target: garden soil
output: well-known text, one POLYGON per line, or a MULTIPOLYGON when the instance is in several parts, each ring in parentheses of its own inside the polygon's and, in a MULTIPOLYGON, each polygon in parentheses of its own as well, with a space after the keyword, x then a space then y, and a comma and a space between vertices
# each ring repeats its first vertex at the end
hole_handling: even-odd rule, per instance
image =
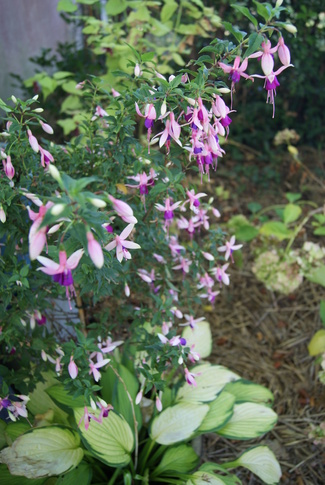
MULTIPOLYGON (((207 320, 211 323, 214 343, 211 361, 228 367, 245 378, 264 385, 274 393, 274 410, 280 415, 275 429, 259 440, 258 444, 268 445, 279 459, 283 473, 281 484, 290 485, 325 485, 325 444, 316 444, 309 435, 313 427, 325 421, 325 386, 320 383, 317 377, 319 367, 308 353, 307 346, 315 332, 322 327, 319 315, 319 303, 325 296, 325 289, 306 281, 292 295, 284 296, 267 290, 255 277, 251 270, 252 262, 247 243, 243 249, 243 261, 239 268, 234 265, 227 270, 231 276, 231 286, 222 289, 214 308, 206 313, 207 320)), ((281 183, 269 181, 269 187, 265 188, 253 184, 243 171, 239 178, 232 177, 232 163, 225 161, 228 171, 221 172, 213 182, 217 187, 221 182, 237 198, 218 201, 216 205, 225 219, 235 214, 244 213, 248 202, 259 202, 264 207, 285 202, 284 192, 300 192, 319 205, 324 204, 324 189, 316 184, 310 171, 317 174, 320 169, 324 172, 320 154, 307 148, 302 155, 308 165, 305 169, 300 166, 292 168, 292 163, 289 158, 282 166, 281 183)), ((226 462, 249 448, 256 445, 258 441, 230 441, 214 435, 209 435, 203 439, 201 453, 204 461, 226 462)), ((248 471, 240 469, 238 474, 244 485, 256 485, 262 482, 248 471)), ((311 226, 301 236, 300 243, 312 234, 311 226)), ((314 241, 324 245, 320 238, 314 241)), ((213 193, 213 187, 209 186, 209 192, 213 193)))

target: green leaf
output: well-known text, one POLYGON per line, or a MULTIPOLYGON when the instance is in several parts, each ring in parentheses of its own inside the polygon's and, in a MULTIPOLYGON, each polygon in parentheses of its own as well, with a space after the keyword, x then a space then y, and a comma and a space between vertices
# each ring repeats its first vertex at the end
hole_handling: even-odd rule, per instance
POLYGON ((285 206, 283 214, 283 219, 285 224, 289 224, 292 222, 296 221, 299 217, 302 211, 300 207, 300 206, 293 204, 290 203, 285 206))
POLYGON ((184 444, 177 446, 168 448, 164 454, 161 461, 157 467, 154 471, 154 476, 167 475, 173 474, 174 472, 181 473, 187 473, 194 469, 198 465, 199 459, 192 447, 184 444))
POLYGON ((199 433, 213 432, 220 428, 224 426, 231 417, 233 413, 233 409, 235 402, 235 397, 231 394, 223 390, 218 397, 213 401, 209 405, 209 411, 200 426, 198 430, 199 433))
POLYGON ((155 52, 147 52, 141 55, 141 61, 143 62, 147 62, 152 61, 152 60, 155 56, 155 52))
POLYGON ((228 369, 219 365, 201 364, 191 369, 191 372, 198 375, 195 378, 197 385, 196 387, 191 386, 186 383, 179 389, 176 398, 177 401, 184 401, 194 403, 213 401, 228 382, 234 381, 240 378, 239 376, 228 369))
POLYGON ((262 34, 258 34, 257 32, 253 32, 249 37, 248 47, 245 52, 244 54, 244 58, 246 58, 259 50, 262 42, 263 42, 264 38, 262 34))
POLYGON ((64 389, 64 386, 59 384, 46 389, 46 393, 52 398, 54 402, 58 403, 59 406, 62 406, 65 411, 68 412, 73 408, 82 407, 84 404, 84 400, 82 396, 75 398, 64 389))
POLYGON ((186 483, 186 485, 225 485, 226 483, 224 480, 225 477, 218 476, 204 471, 196 471, 192 476, 186 483))
POLYGON ((319 227, 312 233, 319 236, 325 236, 325 227, 319 227))
POLYGON ((106 5, 105 8, 108 15, 112 15, 113 16, 118 15, 126 10, 128 3, 124 0, 109 0, 106 5))
POLYGON ((266 22, 271 18, 271 14, 269 10, 265 5, 266 4, 261 4, 259 1, 255 0, 252 1, 255 3, 257 11, 258 14, 264 18, 265 22, 266 22))
POLYGON ((236 465, 234 466, 242 466, 248 469, 260 478, 265 484, 270 485, 274 485, 279 483, 282 474, 280 466, 273 452, 266 446, 258 446, 245 452, 235 461, 236 465))
POLYGON ((68 13, 72 13, 76 11, 78 8, 78 6, 71 0, 60 0, 57 6, 57 10, 59 11, 63 11, 68 13))
POLYGON ((167 1, 161 10, 161 22, 165 23, 166 22, 171 18, 175 11, 179 8, 177 2, 171 1, 167 1))
POLYGON ((247 33, 243 31, 241 31, 236 27, 235 27, 229 22, 224 21, 223 24, 223 25, 227 31, 228 30, 231 34, 233 34, 237 41, 240 42, 246 37, 247 33))
POLYGON ((249 202, 247 205, 247 207, 253 215, 262 209, 262 205, 260 203, 256 202, 249 202))
POLYGON ((241 379, 237 381, 229 383, 225 386, 224 390, 230 393, 234 396, 236 400, 236 404, 244 402, 252 402, 269 405, 273 404, 274 397, 271 391, 265 387, 254 383, 247 380, 241 379))
POLYGON ((279 221, 269 221, 262 225, 259 232, 263 235, 268 236, 272 236, 280 240, 289 239, 292 235, 292 231, 291 231, 287 228, 285 224, 279 221))
POLYGON ((299 193, 290 193, 290 192, 285 194, 286 197, 289 202, 289 203, 293 203, 300 199, 301 199, 302 195, 299 193))
POLYGON ((15 441, 18 437, 30 430, 31 430, 31 426, 26 422, 22 421, 19 421, 15 422, 9 422, 5 430, 6 436, 7 434, 11 441, 15 441))
POLYGON ((77 466, 83 458, 83 451, 80 445, 80 437, 71 428, 67 428, 56 426, 36 428, 19 437, 10 447, 3 449, 0 453, 0 462, 7 464, 11 474, 24 476, 28 478, 37 478, 54 475, 59 475, 77 466))
POLYGON ((1 109, 6 112, 7 112, 7 113, 12 111, 12 108, 9 106, 0 98, 0 109, 1 109))
POLYGON ((320 354, 325 352, 325 329, 320 329, 315 333, 310 342, 308 346, 308 350, 310 355, 312 356, 316 356, 320 354))
MULTIPOLYGON (((131 461, 131 455, 134 445, 134 437, 130 427, 123 417, 120 416, 111 410, 107 418, 104 418, 101 424, 91 419, 88 431, 86 430, 83 421, 79 427, 79 431, 87 448, 96 458, 110 466, 115 467, 124 467, 131 461)), ((84 408, 76 408, 74 412, 76 422, 79 423, 84 414, 84 408)), ((91 413, 98 417, 99 413, 96 411, 91 413)))
POLYGON ((0 465, 0 485, 43 485, 46 479, 48 478, 34 479, 30 479, 20 476, 13 476, 6 465, 0 465))
POLYGON ((254 16, 252 15, 247 7, 245 7, 235 4, 231 5, 231 7, 235 9, 250 20, 256 28, 258 26, 258 22, 254 16))
POLYGON ((4 421, 0 419, 0 451, 3 447, 7 446, 7 442, 5 434, 6 426, 7 426, 5 422, 4 421))
POLYGON ((73 75, 73 73, 66 71, 58 71, 54 73, 53 76, 54 79, 59 80, 69 77, 73 75))
POLYGON ((88 485, 91 483, 92 475, 92 469, 90 464, 85 462, 81 462, 76 468, 58 479, 55 485, 88 485))
POLYGON ((241 225, 235 232, 236 239, 238 239, 245 242, 248 242, 252 240, 259 234, 259 230, 255 227, 251 225, 241 225))
POLYGON ((310 273, 305 275, 306 278, 310 281, 317 284, 321 284, 320 285, 325 287, 325 266, 323 265, 313 269, 310 273))
POLYGON ((193 435, 195 431, 201 424, 209 410, 209 406, 207 405, 196 403, 181 402, 164 410, 157 416, 153 420, 150 431, 150 436, 152 440, 164 445, 171 445, 181 441, 188 440, 193 435))
POLYGON ((212 348, 212 336, 209 322, 203 321, 197 323, 193 329, 189 326, 185 327, 182 333, 182 337, 186 339, 186 347, 192 347, 195 343, 195 351, 201 356, 199 357, 203 359, 207 357, 211 354, 212 348))
POLYGON ((264 434, 272 429, 276 423, 277 419, 277 415, 273 410, 266 406, 259 404, 246 402, 246 403, 235 405, 233 415, 224 428, 218 430, 216 433, 230 439, 234 439, 243 440, 256 438, 264 434))

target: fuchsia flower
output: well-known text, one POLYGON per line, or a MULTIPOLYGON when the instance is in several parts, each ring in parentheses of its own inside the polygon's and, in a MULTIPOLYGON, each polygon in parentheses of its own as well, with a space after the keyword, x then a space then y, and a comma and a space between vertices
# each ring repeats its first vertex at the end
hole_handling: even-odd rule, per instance
POLYGON ((267 98, 266 103, 272 104, 273 106, 273 113, 272 118, 274 118, 275 114, 275 104, 276 88, 281 85, 280 84, 277 78, 278 75, 284 70, 288 67, 295 67, 291 64, 289 64, 281 67, 275 72, 272 71, 269 75, 265 76, 258 75, 254 75, 254 77, 265 79, 264 86, 267 92, 267 98))
POLYGON ((100 380, 101 376, 101 375, 98 369, 104 366, 110 362, 110 359, 103 359, 95 363, 91 360, 89 360, 89 366, 90 370, 89 371, 89 375, 91 375, 92 374, 95 381, 97 382, 100 380))
POLYGON ((167 153, 169 153, 170 144, 170 140, 173 139, 179 146, 183 146, 180 140, 179 140, 181 129, 180 125, 176 122, 175 117, 173 112, 169 112, 169 117, 166 121, 165 129, 161 132, 156 135, 152 140, 153 141, 160 136, 159 142, 159 146, 162 147, 166 142, 167 153))
POLYGON ((30 129, 28 129, 27 132, 30 145, 33 150, 37 153, 39 150, 39 145, 37 140, 35 136, 34 137, 30 129))
POLYGON ((180 257, 180 261, 179 259, 180 264, 177 265, 172 268, 172 269, 176 270, 180 269, 182 270, 184 274, 189 273, 190 266, 192 263, 193 262, 188 259, 180 257))
POLYGON ((102 424, 103 418, 107 418, 109 416, 109 412, 115 408, 110 404, 107 404, 104 400, 100 399, 98 400, 100 401, 96 402, 96 403, 100 410, 100 413, 98 417, 92 414, 89 414, 89 417, 100 424, 102 424))
POLYGON ((229 263, 227 263, 220 268, 221 267, 214 268, 211 271, 211 272, 219 282, 221 287, 223 282, 225 285, 229 285, 230 281, 229 280, 229 276, 226 272, 227 269, 229 265, 229 263))
POLYGON ((39 151, 41 155, 41 163, 43 167, 46 167, 49 163, 53 163, 54 161, 54 159, 51 153, 45 149, 43 149, 39 144, 39 151))
POLYGON ((100 245, 96 239, 94 237, 91 231, 88 231, 87 233, 88 247, 88 251, 89 255, 93 262, 96 267, 100 269, 104 264, 104 258, 102 249, 100 245))
POLYGON ((198 373, 191 373, 186 367, 184 370, 185 374, 185 378, 187 382, 189 385, 193 385, 195 388, 197 385, 197 384, 195 380, 195 377, 199 375, 198 373))
POLYGON ((157 335, 159 339, 163 344, 167 344, 167 343, 172 346, 177 346, 181 345, 182 346, 186 346, 186 339, 183 339, 185 338, 179 336, 175 336, 170 339, 168 339, 165 335, 158 333, 157 335))
POLYGON ((84 252, 83 249, 76 250, 68 259, 65 251, 59 251, 59 264, 45 257, 39 256, 36 259, 45 266, 37 269, 53 277, 53 280, 61 285, 66 287, 66 292, 67 298, 69 302, 70 309, 72 309, 71 304, 71 300, 70 293, 75 296, 75 290, 73 284, 72 272, 71 271, 77 267, 82 256, 84 252))
POLYGON ((230 257, 233 263, 233 257, 232 255, 233 251, 240 249, 243 245, 241 244, 237 245, 233 244, 235 243, 235 236, 231 236, 229 243, 228 240, 225 245, 218 248, 218 251, 221 252, 225 252, 225 260, 227 261, 229 258, 230 257))
POLYGON ((151 134, 154 123, 154 121, 157 117, 156 111, 154 106, 152 103, 147 105, 146 104, 144 116, 141 112, 137 103, 135 103, 135 106, 137 114, 141 117, 145 118, 145 128, 146 126, 148 132, 147 136, 148 142, 148 153, 150 153, 150 144, 149 146, 150 138, 151 134))
POLYGON ((8 155, 7 158, 2 160, 2 161, 4 168, 5 174, 11 181, 15 174, 15 170, 12 164, 10 155, 9 157, 8 155))
POLYGON ((278 45, 277 45, 273 47, 271 46, 271 42, 267 39, 267 40, 262 42, 261 46, 263 50, 250 55, 249 58, 261 58, 261 65, 263 72, 266 76, 270 75, 273 71, 274 65, 274 58, 273 54, 278 50, 278 45))
POLYGON ((72 357, 71 355, 70 360, 68 367, 68 371, 71 378, 74 379, 77 377, 78 373, 78 368, 76 364, 73 359, 73 355, 72 357))
POLYGON ((132 224, 136 224, 138 220, 134 217, 132 208, 125 202, 115 198, 109 194, 108 199, 112 202, 114 210, 115 210, 119 217, 120 217, 126 222, 132 224))
POLYGON ((170 223, 174 216, 174 210, 179 207, 182 203, 181 201, 176 202, 172 205, 172 199, 168 197, 165 200, 165 204, 163 205, 158 203, 154 205, 158 211, 160 211, 164 212, 165 225, 171 224, 170 223))
POLYGON ((134 176, 128 176, 127 178, 131 179, 139 183, 136 185, 126 184, 126 186, 133 188, 139 188, 140 196, 145 208, 145 197, 148 193, 148 188, 149 186, 153 186, 157 177, 157 175, 153 169, 150 169, 150 173, 149 177, 144 171, 142 174, 138 174, 134 176))
POLYGON ((96 108, 94 116, 92 117, 92 121, 96 119, 98 117, 102 118, 105 117, 109 116, 107 112, 102 108, 98 105, 96 108))
POLYGON ((196 319, 194 319, 194 317, 192 315, 184 314, 184 316, 187 321, 186 323, 182 324, 179 325, 182 326, 189 326, 193 329, 196 328, 197 324, 198 323, 204 321, 205 321, 205 317, 200 317, 196 319))
POLYGON ((39 207, 39 213, 32 211, 29 206, 27 206, 29 217, 33 222, 29 232, 29 254, 31 260, 35 260, 41 253, 44 247, 44 245, 47 243, 46 236, 48 229, 47 225, 40 228, 46 213, 54 204, 50 201, 43 205, 39 199, 35 198, 34 201, 37 205, 41 204, 39 207))
POLYGON ((187 193, 188 198, 185 202, 184 205, 189 202, 190 204, 190 211, 191 209, 194 213, 198 213, 198 207, 200 206, 200 202, 198 199, 202 197, 207 196, 207 194, 203 193, 201 193, 195 194, 194 189, 190 189, 192 190, 187 190, 186 195, 187 193))
POLYGON ((39 120, 39 122, 44 132, 46 132, 48 134, 53 134, 54 132, 52 127, 46 123, 45 123, 41 120, 39 120))
POLYGON ((277 51, 280 62, 285 66, 289 66, 290 64, 291 57, 289 48, 285 45, 284 40, 282 36, 280 36, 278 42, 278 51, 277 51))
POLYGON ((232 86, 240 80, 240 76, 246 79, 252 79, 249 75, 245 73, 246 70, 248 66, 248 60, 247 58, 242 61, 241 66, 240 64, 241 60, 240 56, 236 56, 233 66, 220 62, 219 61, 218 65, 223 71, 225 73, 229 74, 229 78, 232 82, 232 86))
POLYGON ((141 248, 140 245, 131 241, 127 241, 126 239, 130 234, 134 227, 134 224, 129 224, 121 233, 119 236, 115 236, 115 239, 103 248, 110 251, 116 247, 116 256, 119 262, 122 262, 123 258, 127 259, 131 259, 131 255, 127 248, 132 249, 137 249, 141 248))

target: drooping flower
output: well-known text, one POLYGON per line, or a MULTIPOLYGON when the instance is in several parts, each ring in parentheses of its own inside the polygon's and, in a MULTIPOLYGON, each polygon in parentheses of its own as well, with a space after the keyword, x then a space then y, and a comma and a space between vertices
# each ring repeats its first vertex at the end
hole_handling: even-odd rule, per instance
POLYGON ((240 249, 243 245, 241 244, 235 245, 235 236, 231 236, 229 243, 228 240, 225 245, 218 248, 218 251, 221 252, 225 252, 225 260, 227 261, 229 258, 230 257, 233 263, 233 257, 232 255, 233 251, 240 249))
POLYGON ((48 134, 53 134, 54 132, 52 127, 46 123, 45 123, 41 120, 39 120, 39 122, 44 132, 46 132, 48 134))
POLYGON ((36 259, 45 266, 37 269, 53 277, 53 280, 61 285, 66 287, 66 292, 67 298, 69 302, 70 309, 72 309, 71 304, 71 298, 70 293, 75 296, 75 290, 73 285, 72 270, 77 267, 82 256, 84 252, 83 249, 76 250, 68 259, 65 251, 59 251, 59 264, 53 261, 46 257, 38 256, 36 259))
POLYGON ((39 150, 41 157, 41 163, 43 167, 45 167, 54 162, 54 159, 51 153, 39 145, 39 150))
POLYGON ((262 42, 261 46, 263 50, 250 55, 249 58, 261 58, 261 65, 263 72, 265 76, 269 76, 273 71, 274 65, 274 58, 273 54, 278 50, 278 44, 272 48, 270 40, 266 39, 268 40, 262 42))
POLYGON ((73 355, 72 357, 71 355, 70 360, 68 367, 68 371, 71 378, 71 379, 75 379, 77 377, 78 373, 78 368, 74 360, 73 359, 73 355))
POLYGON ((114 210, 115 210, 119 217, 120 217, 126 222, 134 225, 138 222, 136 218, 134 217, 132 208, 125 202, 115 198, 109 194, 108 199, 112 202, 114 210))
MULTIPOLYGON (((41 253, 46 243, 46 236, 48 229, 47 225, 40 228, 46 213, 54 204, 49 201, 44 206, 41 202, 38 213, 34 212, 29 206, 27 206, 29 217, 33 222, 29 232, 29 254, 31 260, 35 260, 41 253)), ((38 198, 33 201, 39 206, 38 198)))
POLYGON ((130 234, 134 227, 134 224, 129 224, 121 233, 118 237, 118 234, 113 241, 106 245, 104 249, 110 251, 116 247, 116 256, 119 262, 122 262, 123 258, 127 259, 131 259, 131 253, 126 249, 137 249, 141 248, 139 244, 126 240, 130 234))
POLYGON ((173 211, 177 208, 183 203, 180 201, 173 203, 172 202, 171 198, 167 197, 165 201, 164 205, 158 203, 154 205, 158 211, 160 211, 164 212, 164 216, 165 222, 166 225, 170 224, 174 216, 174 212, 173 211))
POLYGON ((30 145, 33 150, 37 153, 39 150, 39 146, 38 142, 36 138, 32 133, 30 129, 28 129, 27 132, 30 145))
POLYGON ((290 63, 291 58, 289 49, 286 45, 282 36, 280 36, 278 42, 278 51, 277 51, 280 62, 285 66, 288 66, 290 63))
POLYGON ((201 193, 195 194, 194 189, 190 189, 192 190, 187 190, 186 194, 188 198, 185 202, 184 204, 188 203, 189 201, 190 205, 190 211, 191 209, 194 213, 198 213, 198 208, 200 205, 199 197, 200 198, 208 195, 204 193, 201 193))
POLYGON ((9 156, 7 156, 7 158, 2 160, 4 168, 5 174, 11 181, 15 174, 15 170, 13 164, 12 166, 11 157, 9 156))
POLYGON ((197 324, 200 322, 205 321, 205 317, 201 317, 194 319, 193 315, 184 314, 184 316, 187 322, 183 324, 180 324, 180 326, 189 326, 193 329, 196 328, 197 324))
POLYGON ((193 385, 195 388, 197 385, 197 384, 195 380, 195 377, 200 374, 195 373, 191 373, 186 367, 184 370, 185 374, 185 378, 187 382, 189 385, 193 385))
POLYGON ((91 360, 89 360, 89 366, 90 370, 89 371, 89 375, 91 375, 92 374, 95 381, 97 382, 100 380, 101 376, 101 374, 98 369, 104 366, 110 362, 110 359, 104 359, 100 361, 99 361, 96 363, 95 363, 91 360))
POLYGON ((220 267, 213 268, 211 271, 211 272, 219 282, 221 288, 222 284, 229 285, 230 281, 229 280, 229 276, 226 272, 227 269, 229 265, 229 263, 227 263, 220 268, 220 267))
POLYGON ((156 111, 154 106, 152 103, 147 105, 146 104, 144 116, 141 112, 137 103, 135 103, 135 106, 137 114, 141 117, 145 118, 145 126, 147 129, 148 149, 148 153, 150 153, 150 143, 149 145, 152 130, 154 123, 154 121, 157 117, 156 111))
POLYGON ((88 231, 86 235, 87 235, 88 245, 88 251, 89 255, 93 262, 96 267, 100 269, 104 264, 104 257, 102 249, 100 245, 96 239, 94 237, 91 231, 88 231))

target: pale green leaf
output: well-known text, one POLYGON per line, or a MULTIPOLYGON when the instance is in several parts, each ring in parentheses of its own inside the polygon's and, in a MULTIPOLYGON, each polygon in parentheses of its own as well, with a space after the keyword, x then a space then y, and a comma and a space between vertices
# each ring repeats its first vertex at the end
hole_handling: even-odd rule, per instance
POLYGON ((310 273, 306 274, 305 276, 308 280, 312 282, 320 285, 325 287, 325 266, 323 265, 313 269, 310 273))
POLYGON ((236 400, 236 404, 244 402, 252 402, 266 404, 272 404, 274 399, 273 395, 271 391, 265 387, 254 383, 247 380, 241 379, 237 381, 230 383, 226 385, 224 390, 230 393, 234 396, 236 400))
POLYGON ((253 24, 256 28, 258 26, 258 22, 256 18, 252 15, 247 7, 236 5, 238 4, 235 4, 231 5, 231 7, 236 9, 237 10, 243 15, 249 19, 253 24))
MULTIPOLYGON (((125 419, 117 414, 112 410, 106 419, 105 417, 101 424, 91 419, 88 431, 85 429, 84 422, 80 424, 79 429, 85 444, 91 453, 101 461, 113 467, 122 467, 127 465, 130 461, 134 443, 134 439, 132 431, 125 419)), ((73 411, 78 424, 84 415, 84 408, 78 408, 73 411)), ((93 414, 98 416, 98 412, 93 412, 93 414)))
POLYGON ((203 359, 207 357, 211 354, 212 348, 212 336, 209 322, 204 321, 197 323, 193 329, 189 326, 185 327, 181 336, 186 339, 186 346, 191 347, 195 344, 194 350, 201 356, 199 357, 203 359))
POLYGON ((54 475, 59 475, 77 466, 83 458, 83 450, 80 446, 80 438, 72 429, 55 426, 36 428, 19 437, 12 445, 11 447, 5 448, 0 452, 0 462, 7 464, 11 474, 24 476, 28 478, 37 478, 54 475))
POLYGON ((195 377, 197 387, 191 386, 186 383, 179 389, 176 398, 177 401, 184 401, 196 403, 213 401, 228 382, 237 380, 241 377, 224 367, 219 365, 202 364, 190 369, 194 374, 198 374, 195 377))
POLYGON ((222 391, 218 397, 213 401, 209 405, 209 410, 198 430, 199 433, 213 432, 222 427, 227 423, 233 414, 233 410, 235 402, 235 397, 231 394, 227 392, 222 391))
POLYGON ((312 356, 316 356, 320 354, 325 352, 325 329, 320 329, 315 333, 310 342, 308 346, 308 350, 310 355, 312 356))
POLYGON ((76 4, 71 0, 59 0, 57 7, 58 12, 63 11, 68 13, 72 13, 75 12, 78 8, 76 4))
POLYGON ((209 406, 203 404, 183 402, 167 408, 154 418, 150 431, 150 436, 152 440, 164 445, 169 445, 177 443, 181 441, 187 440, 193 435, 195 431, 201 424, 209 410, 209 406))
POLYGON ((251 439, 261 436, 273 428, 277 420, 277 415, 273 410, 266 406, 254 403, 243 403, 234 406, 234 411, 233 415, 226 425, 226 426, 218 430, 216 433, 230 439, 236 439, 240 440, 251 439))
POLYGON ((237 466, 242 466, 248 469, 256 475, 268 485, 274 485, 279 483, 282 474, 280 466, 273 452, 266 446, 258 446, 254 448, 247 451, 240 456, 235 462, 237 466))
POLYGON ((7 446, 7 441, 5 433, 6 427, 7 426, 5 422, 4 421, 0 419, 0 451, 3 447, 7 446))
POLYGON ((285 224, 279 221, 269 221, 262 225, 260 229, 260 234, 270 237, 272 236, 280 240, 289 239, 292 235, 292 231, 291 231, 287 228, 285 224))
POLYGON ((192 447, 184 444, 174 447, 169 447, 164 454, 161 461, 158 466, 154 471, 154 476, 163 475, 168 475, 175 472, 182 473, 187 473, 195 468, 198 464, 199 459, 192 447))
POLYGON ((82 396, 75 398, 65 390, 63 385, 57 384, 59 385, 52 386, 46 389, 46 393, 59 405, 63 405, 66 410, 72 408, 82 407, 84 404, 84 400, 82 396))
POLYGON ((72 73, 67 71, 58 71, 53 74, 53 78, 57 80, 65 79, 66 78, 72 76, 72 73))
POLYGON ((124 0, 109 0, 107 3, 105 8, 108 15, 113 15, 111 16, 117 15, 125 11, 128 5, 126 1, 124 0))
POLYGON ((198 471, 193 474, 192 478, 187 481, 185 485, 225 485, 225 481, 223 481, 223 477, 219 477, 214 474, 209 473, 204 471, 198 471))
POLYGON ((171 1, 167 1, 161 10, 161 22, 163 22, 163 23, 169 20, 177 9, 178 9, 178 5, 177 2, 171 1))
POLYGON ((302 212, 301 207, 295 204, 290 203, 285 206, 283 214, 283 219, 285 224, 288 224, 297 220, 302 212))

